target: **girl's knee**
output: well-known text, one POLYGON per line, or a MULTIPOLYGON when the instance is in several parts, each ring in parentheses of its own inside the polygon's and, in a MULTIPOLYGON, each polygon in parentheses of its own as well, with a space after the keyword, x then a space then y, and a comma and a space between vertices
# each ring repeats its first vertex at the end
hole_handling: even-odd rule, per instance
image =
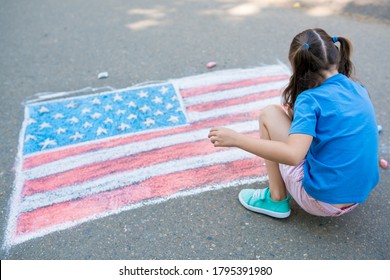
POLYGON ((271 104, 262 109, 259 114, 259 120, 262 124, 267 118, 271 118, 273 119, 279 115, 279 116, 286 115, 286 113, 283 108, 279 105, 275 104, 271 104))
POLYGON ((291 119, 281 105, 270 105, 262 109, 259 115, 259 122, 260 134, 263 139, 268 139, 280 141, 287 141, 288 136, 291 125, 291 119))

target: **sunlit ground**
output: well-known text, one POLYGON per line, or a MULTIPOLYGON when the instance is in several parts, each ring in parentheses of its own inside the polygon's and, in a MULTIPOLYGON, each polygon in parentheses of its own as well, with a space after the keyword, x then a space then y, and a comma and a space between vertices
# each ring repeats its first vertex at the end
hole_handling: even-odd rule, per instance
MULTIPOLYGON (((287 7, 295 9, 301 9, 307 14, 314 17, 323 17, 343 12, 348 5, 352 4, 356 6, 369 4, 374 1, 366 0, 318 0, 314 1, 306 0, 297 1, 289 0, 214 0, 220 4, 217 9, 205 9, 198 12, 204 15, 221 17, 232 20, 239 20, 244 18, 258 15, 266 9, 274 7, 287 7)), ((171 7, 157 5, 151 9, 129 9, 127 13, 132 21, 125 26, 133 31, 142 30, 164 24, 168 22, 170 15, 178 12, 180 3, 181 2, 172 2, 171 7)), ((198 0, 195 2, 208 2, 205 0, 198 0)))

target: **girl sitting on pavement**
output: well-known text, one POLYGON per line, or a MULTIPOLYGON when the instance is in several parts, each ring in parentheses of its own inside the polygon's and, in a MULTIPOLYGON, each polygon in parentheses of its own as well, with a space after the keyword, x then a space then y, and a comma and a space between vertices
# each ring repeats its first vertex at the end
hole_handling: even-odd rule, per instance
POLYGON ((295 36, 290 46, 289 55, 292 71, 289 83, 283 92, 283 106, 271 105, 262 110, 259 117, 260 139, 253 138, 224 127, 211 128, 208 136, 215 147, 236 147, 247 151, 265 159, 269 180, 269 187, 262 189, 243 189, 239 194, 239 200, 244 207, 252 211, 278 218, 287 218, 290 214, 289 201, 291 197, 308 213, 319 216, 338 216, 351 211, 366 200, 370 192, 379 183, 378 150, 378 135, 374 109, 367 91, 362 85, 351 79, 353 65, 350 59, 352 48, 350 41, 343 37, 332 37, 321 29, 308 29, 295 36))

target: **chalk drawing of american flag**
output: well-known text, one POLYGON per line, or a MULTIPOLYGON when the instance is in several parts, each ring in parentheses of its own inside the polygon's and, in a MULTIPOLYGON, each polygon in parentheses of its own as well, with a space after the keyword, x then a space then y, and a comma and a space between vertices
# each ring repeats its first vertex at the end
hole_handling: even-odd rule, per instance
POLYGON ((19 152, 16 162, 16 176, 8 226, 6 231, 5 246, 11 246, 56 231, 65 229, 85 222, 149 204, 161 202, 170 198, 198 193, 204 191, 254 182, 266 175, 262 159, 237 149, 214 148, 207 138, 209 128, 217 126, 225 126, 258 138, 257 116, 260 109, 271 103, 280 104, 281 89, 287 84, 289 70, 283 65, 271 65, 249 69, 237 69, 211 72, 201 75, 172 80, 165 82, 81 96, 29 103, 25 107, 25 117, 20 135, 19 152))

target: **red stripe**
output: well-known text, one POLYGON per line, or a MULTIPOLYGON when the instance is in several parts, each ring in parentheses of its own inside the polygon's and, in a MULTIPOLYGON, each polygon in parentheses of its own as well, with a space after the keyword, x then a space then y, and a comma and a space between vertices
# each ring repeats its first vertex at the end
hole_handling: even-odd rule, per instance
POLYGON ((184 190, 209 185, 229 182, 239 178, 246 178, 264 175, 266 171, 261 158, 255 158, 242 160, 229 163, 185 171, 167 175, 154 177, 147 180, 139 184, 129 186, 108 192, 97 194, 80 199, 53 205, 28 212, 22 213, 19 217, 17 228, 17 236, 28 233, 37 231, 64 223, 88 218, 98 214, 113 210, 145 200, 160 197, 165 197, 184 190))
MULTIPOLYGON (((26 181, 23 190, 23 196, 27 196, 40 192, 49 191, 99 178, 110 174, 114 174, 118 173, 119 177, 121 172, 125 172, 160 163, 194 156, 210 154, 216 151, 213 145, 207 140, 203 140, 195 142, 179 144, 161 149, 145 152, 127 157, 92 164, 60 173, 37 179, 26 181)), ((254 137, 259 136, 257 132, 254 133, 246 134, 254 137)))
POLYGON ((68 157, 95 151, 106 148, 110 148, 139 141, 146 141, 158 137, 202 129, 205 128, 224 125, 235 122, 253 120, 257 118, 258 112, 254 110, 254 112, 243 113, 232 116, 227 116, 214 119, 210 119, 206 121, 202 121, 191 124, 191 125, 142 134, 132 135, 125 137, 111 139, 107 139, 106 141, 94 143, 87 143, 84 145, 69 147, 62 150, 52 151, 27 157, 24 161, 23 166, 24 170, 68 157))
POLYGON ((274 91, 270 91, 258 93, 256 93, 249 95, 241 97, 223 100, 208 102, 195 105, 186 107, 188 111, 197 111, 199 112, 208 111, 219 108, 223 108, 239 104, 243 104, 261 100, 268 98, 277 96, 282 94, 281 93, 278 89, 274 91))
POLYGON ((278 76, 273 76, 261 77, 250 79, 231 82, 219 84, 216 84, 208 86, 203 86, 194 88, 186 89, 181 89, 180 92, 181 96, 185 98, 203 94, 211 92, 227 90, 236 88, 245 87, 267 83, 277 81, 287 80, 290 77, 287 75, 280 75, 278 76))

